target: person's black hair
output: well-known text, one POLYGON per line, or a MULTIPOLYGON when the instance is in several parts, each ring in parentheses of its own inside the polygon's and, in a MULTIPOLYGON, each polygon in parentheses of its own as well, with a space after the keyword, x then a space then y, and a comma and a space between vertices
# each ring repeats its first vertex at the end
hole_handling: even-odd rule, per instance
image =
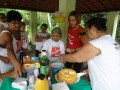
POLYGON ((42 26, 46 27, 47 30, 48 26, 48 25, 44 23, 40 26, 42 26))
POLYGON ((7 15, 7 21, 9 22, 17 20, 17 21, 21 21, 22 19, 22 18, 21 14, 17 11, 12 10, 8 12, 7 15))
POLYGON ((91 28, 92 26, 96 27, 99 31, 106 31, 107 30, 106 23, 107 20, 104 18, 97 17, 93 17, 86 22, 86 26, 87 28, 91 28))
POLYGON ((81 20, 80 14, 79 13, 75 11, 71 11, 68 17, 68 21, 69 21, 70 16, 74 16, 77 22, 77 24, 79 24, 81 20))

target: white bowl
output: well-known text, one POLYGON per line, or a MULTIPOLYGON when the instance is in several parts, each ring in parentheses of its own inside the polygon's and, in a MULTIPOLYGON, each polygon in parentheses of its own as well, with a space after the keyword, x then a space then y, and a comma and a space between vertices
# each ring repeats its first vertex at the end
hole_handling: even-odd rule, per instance
POLYGON ((62 68, 64 67, 64 64, 60 62, 56 62, 51 64, 50 63, 50 67, 53 71, 53 69, 62 68))

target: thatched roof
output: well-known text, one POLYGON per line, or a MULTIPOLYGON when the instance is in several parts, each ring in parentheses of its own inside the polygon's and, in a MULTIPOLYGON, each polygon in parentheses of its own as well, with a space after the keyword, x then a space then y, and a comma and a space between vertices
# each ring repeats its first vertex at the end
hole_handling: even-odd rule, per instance
MULTIPOLYGON (((0 0, 0 7, 3 8, 9 8, 20 9, 33 11, 48 12, 54 12, 59 10, 59 0, 0 0)), ((103 12, 114 11, 120 10, 120 0, 76 0, 76 11, 77 11, 84 14, 85 13, 103 12)))

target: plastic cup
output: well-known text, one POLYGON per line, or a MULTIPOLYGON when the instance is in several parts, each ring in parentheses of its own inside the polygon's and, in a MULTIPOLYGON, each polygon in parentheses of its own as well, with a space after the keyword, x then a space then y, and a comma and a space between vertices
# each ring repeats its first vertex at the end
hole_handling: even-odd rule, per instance
POLYGON ((39 74, 39 70, 37 69, 35 69, 34 72, 35 80, 39 74))
POLYGON ((29 84, 34 84, 35 82, 35 76, 33 75, 29 75, 28 82, 29 80, 29 84))

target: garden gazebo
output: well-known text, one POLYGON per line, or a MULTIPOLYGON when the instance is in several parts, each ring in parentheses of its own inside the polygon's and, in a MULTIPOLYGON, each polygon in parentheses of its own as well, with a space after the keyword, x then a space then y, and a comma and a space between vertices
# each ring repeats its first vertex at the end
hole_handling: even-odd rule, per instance
MULTIPOLYGON (((118 0, 0 0, 0 4, 1 8, 7 8, 18 9, 27 10, 31 11, 31 22, 32 20, 30 27, 31 25, 31 30, 36 30, 36 26, 35 25, 37 20, 36 11, 45 12, 54 13, 56 11, 60 11, 65 15, 67 15, 71 10, 75 10, 80 13, 83 14, 90 13, 107 12, 108 12, 108 16, 107 18, 108 22, 107 23, 109 27, 108 30, 109 28, 109 33, 114 35, 112 36, 115 37, 115 32, 112 32, 116 30, 117 26, 116 26, 118 21, 119 13, 120 12, 116 12, 120 10, 120 1, 118 0)), ((64 30, 68 27, 67 26, 65 23, 61 23, 60 26, 60 28, 61 26, 64 34, 63 33, 64 42, 65 40, 67 31, 64 30)), ((32 36, 35 36, 36 32, 34 31, 32 31, 32 36)), ((33 41, 34 41, 33 37, 32 40, 33 41)))
MULTIPOLYGON (((54 12, 59 10, 59 5, 60 3, 58 2, 62 0, 0 0, 0 7, 5 8, 9 8, 20 9, 33 11, 48 12, 54 12)), ((84 14, 87 13, 101 12, 116 11, 120 10, 120 1, 118 0, 72 0, 72 2, 72 3, 76 2, 75 6, 75 10, 79 12, 84 14)), ((68 3, 65 5, 69 5, 69 4, 71 1, 71 0, 68 0, 68 3)))

